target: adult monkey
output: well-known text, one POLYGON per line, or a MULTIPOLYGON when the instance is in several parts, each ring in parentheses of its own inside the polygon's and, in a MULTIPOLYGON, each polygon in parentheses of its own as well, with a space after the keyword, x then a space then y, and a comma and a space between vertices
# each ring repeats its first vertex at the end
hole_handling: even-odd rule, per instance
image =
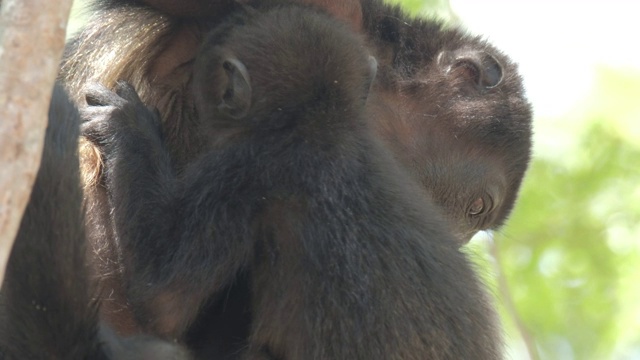
POLYGON ((380 100, 372 99, 370 103, 375 114, 374 123, 378 133, 392 149, 395 156, 408 169, 446 213, 458 238, 464 242, 479 230, 496 228, 503 224, 513 207, 523 177, 530 159, 532 114, 530 105, 526 99, 517 67, 508 57, 480 38, 467 35, 460 29, 444 27, 441 23, 408 18, 400 8, 387 5, 378 0, 362 0, 363 30, 373 44, 379 64, 378 79, 374 93, 380 100))
MULTIPOLYGON (((458 29, 445 29, 437 22, 411 19, 395 8, 376 0, 365 0, 361 3, 348 1, 362 7, 362 28, 379 60, 380 68, 370 101, 375 111, 374 125, 380 135, 394 151, 395 155, 425 187, 426 191, 449 213, 456 234, 464 241, 475 229, 492 227, 503 222, 514 202, 529 156, 531 115, 514 65, 508 58, 479 38, 468 36, 458 29)), ((159 109, 163 119, 164 131, 174 165, 179 170, 202 150, 192 131, 197 120, 189 85, 192 63, 202 35, 237 5, 229 1, 190 1, 201 17, 193 18, 170 17, 122 0, 104 1, 87 29, 74 40, 68 50, 61 76, 78 102, 84 102, 82 89, 88 81, 97 81, 112 87, 120 79, 130 81, 139 92, 144 102, 159 109)), ((104 307, 108 316, 122 332, 135 331, 136 324, 130 321, 122 294, 118 292, 120 284, 118 247, 108 242, 112 239, 109 211, 101 188, 89 188, 90 227, 99 266, 99 275, 104 277, 107 286, 115 290, 111 308, 104 307)), ((329 5, 340 2, 318 1, 317 3, 339 11, 333 15, 348 19, 354 18, 329 5)), ((171 12, 170 1, 150 1, 149 3, 171 12)), ((84 163, 94 170, 92 160, 84 163)))

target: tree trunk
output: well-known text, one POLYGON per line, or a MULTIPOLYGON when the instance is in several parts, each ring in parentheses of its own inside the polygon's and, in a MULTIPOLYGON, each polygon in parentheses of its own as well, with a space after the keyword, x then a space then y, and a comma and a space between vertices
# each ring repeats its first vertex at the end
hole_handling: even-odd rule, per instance
POLYGON ((0 0, 0 283, 3 279, 7 261, 39 166, 47 120, 47 114, 52 90, 64 46, 66 27, 72 0, 0 0))

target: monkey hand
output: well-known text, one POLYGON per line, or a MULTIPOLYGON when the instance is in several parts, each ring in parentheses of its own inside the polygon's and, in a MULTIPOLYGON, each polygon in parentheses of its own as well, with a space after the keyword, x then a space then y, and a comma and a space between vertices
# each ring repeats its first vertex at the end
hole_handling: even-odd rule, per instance
POLYGON ((132 86, 125 82, 120 81, 116 85, 114 92, 100 84, 91 84, 86 89, 86 96, 87 106, 79 110, 83 121, 82 128, 82 135, 99 147, 106 158, 110 157, 115 150, 126 151, 126 146, 134 146, 136 151, 145 143, 151 142, 161 146, 162 139, 161 125, 157 111, 150 109, 145 106, 132 86))
POLYGON ((109 192, 113 196, 117 189, 129 190, 133 187, 129 182, 130 174, 141 172, 152 172, 154 168, 158 168, 158 163, 165 160, 167 156, 162 136, 160 120, 158 114, 144 105, 131 85, 124 82, 117 82, 114 92, 99 84, 90 85, 87 89, 86 98, 87 106, 79 110, 83 121, 81 128, 82 135, 97 146, 100 150, 105 168, 104 175, 109 192))

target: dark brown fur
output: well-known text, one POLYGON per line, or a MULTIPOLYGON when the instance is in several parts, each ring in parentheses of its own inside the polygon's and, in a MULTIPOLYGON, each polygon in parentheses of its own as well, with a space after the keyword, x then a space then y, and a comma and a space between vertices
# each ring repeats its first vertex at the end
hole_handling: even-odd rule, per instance
MULTIPOLYGON (((206 42, 194 65, 193 91, 200 121, 194 130, 201 137, 202 155, 186 164, 177 175, 162 137, 159 119, 141 103, 132 87, 121 83, 114 93, 103 87, 90 88, 85 132, 100 148, 105 157, 105 180, 124 257, 127 294, 144 330, 189 342, 188 330, 201 314, 200 309, 227 302, 243 304, 251 315, 247 337, 227 356, 249 359, 489 359, 500 358, 501 343, 491 306, 467 259, 460 251, 436 207, 425 197, 416 197, 417 187, 370 131, 365 103, 375 73, 363 42, 338 22, 305 7, 289 6, 255 10, 215 29, 206 42), (248 296, 227 298, 229 288, 248 287, 248 296)), ((228 328, 221 315, 210 318, 209 328, 228 328)))
MULTIPOLYGON (((362 0, 362 15, 357 12, 358 6, 341 8, 338 1, 312 1, 334 12, 335 16, 345 19, 362 19, 362 28, 380 64, 379 75, 369 102, 374 114, 372 123, 380 136, 393 151, 395 156, 424 186, 425 194, 443 207, 457 237, 465 242, 476 229, 493 228, 503 222, 512 207, 529 157, 531 116, 515 66, 509 59, 479 38, 469 36, 456 29, 447 30, 438 22, 413 19, 378 0, 362 0), (474 63, 482 65, 481 53, 487 53, 501 65, 503 79, 497 86, 486 88, 477 85, 474 63), (436 62, 443 51, 472 59, 471 65, 456 66, 456 57, 443 57, 450 62, 436 62), (481 197, 481 214, 470 214, 470 208, 481 197)), ((145 103, 158 108, 163 120, 163 129, 174 166, 179 171, 202 151, 194 125, 198 122, 190 89, 192 62, 204 33, 237 5, 227 3, 221 12, 208 13, 204 9, 217 1, 190 0, 197 10, 189 14, 172 13, 171 1, 144 1, 164 11, 164 15, 147 8, 129 5, 124 1, 110 1, 105 9, 96 12, 87 29, 76 38, 68 48, 61 75, 77 102, 82 103, 82 88, 89 82, 100 82, 111 88, 121 79, 132 83, 145 103)), ((118 285, 122 283, 120 253, 110 232, 111 222, 102 187, 89 186, 88 193, 90 232, 99 270, 111 297, 102 310, 122 333, 138 331, 128 312, 130 309, 118 285)), ((85 152, 89 169, 100 163, 93 149, 85 152)), ((350 26, 358 28, 356 20, 350 26)))

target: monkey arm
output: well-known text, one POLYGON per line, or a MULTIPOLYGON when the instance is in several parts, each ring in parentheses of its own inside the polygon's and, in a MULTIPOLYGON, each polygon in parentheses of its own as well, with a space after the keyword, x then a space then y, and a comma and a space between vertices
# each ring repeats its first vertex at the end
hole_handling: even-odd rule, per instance
POLYGON ((83 109, 83 133, 100 147, 105 161, 104 181, 107 188, 115 231, 119 239, 125 270, 127 298, 143 326, 163 335, 180 336, 196 316, 202 304, 223 287, 233 280, 239 269, 246 263, 251 247, 238 240, 249 239, 246 229, 239 226, 225 226, 225 219, 248 215, 251 210, 238 206, 215 206, 233 195, 233 190, 210 186, 228 181, 214 178, 218 173, 216 156, 209 156, 189 169, 182 180, 174 174, 168 153, 163 142, 158 116, 143 105, 132 86, 121 82, 113 92, 101 86, 94 86, 88 90, 87 101, 90 107, 83 109))

